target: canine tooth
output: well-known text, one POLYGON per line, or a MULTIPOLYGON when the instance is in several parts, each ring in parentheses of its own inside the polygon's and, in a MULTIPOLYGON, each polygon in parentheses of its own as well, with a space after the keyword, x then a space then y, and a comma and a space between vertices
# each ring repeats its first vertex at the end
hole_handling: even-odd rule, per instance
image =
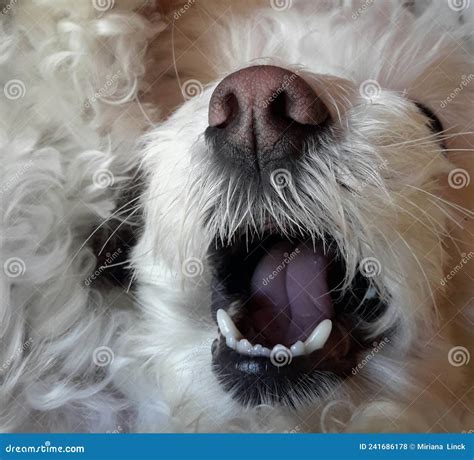
POLYGON ((232 336, 227 336, 226 339, 226 343, 229 348, 236 350, 237 342, 237 340, 232 336))
POLYGON ((290 348, 291 353, 293 357, 301 356, 305 354, 305 344, 301 341, 297 341, 297 342, 293 344, 290 348))
POLYGON ((326 319, 319 324, 313 331, 304 344, 306 350, 306 354, 309 354, 316 350, 323 348, 326 342, 330 335, 332 328, 332 320, 326 319))
POLYGON ((222 334, 226 337, 230 336, 239 339, 242 335, 235 325, 230 317, 225 310, 219 309, 217 312, 217 322, 220 330, 222 334))
POLYGON ((253 347, 247 339, 243 339, 238 342, 237 343, 237 351, 242 354, 246 355, 250 355, 253 347))

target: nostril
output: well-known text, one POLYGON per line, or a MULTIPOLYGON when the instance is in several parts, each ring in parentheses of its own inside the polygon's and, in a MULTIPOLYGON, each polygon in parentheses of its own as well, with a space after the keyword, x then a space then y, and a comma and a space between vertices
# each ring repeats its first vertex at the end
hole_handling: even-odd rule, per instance
POLYGON ((210 103, 209 116, 209 126, 222 129, 226 127, 238 116, 239 110, 239 103, 236 96, 233 92, 229 92, 223 95, 212 96, 210 103))
POLYGON ((271 103, 269 108, 271 116, 277 119, 283 119, 291 121, 291 117, 289 111, 288 104, 289 102, 288 97, 285 92, 280 92, 276 97, 271 103))
POLYGON ((315 93, 302 79, 299 86, 288 94, 287 111, 287 116, 296 122, 303 125, 312 125, 316 126, 322 124, 330 116, 327 107, 315 93))
POLYGON ((280 120, 287 121, 304 125, 319 125, 324 122, 329 115, 327 108, 314 93, 304 94, 301 93, 293 95, 286 91, 282 91, 274 98, 268 108, 270 117, 275 120, 280 120))

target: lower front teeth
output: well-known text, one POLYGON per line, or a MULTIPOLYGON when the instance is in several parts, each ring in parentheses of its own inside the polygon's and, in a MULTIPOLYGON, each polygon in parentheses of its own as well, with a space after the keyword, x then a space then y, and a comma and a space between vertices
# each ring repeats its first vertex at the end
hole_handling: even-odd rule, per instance
MULTIPOLYGON (((217 313, 217 320, 220 331, 225 338, 227 346, 241 354, 249 356, 264 357, 270 357, 272 353, 284 346, 279 344, 274 346, 272 350, 259 344, 252 345, 248 340, 244 338, 229 316, 224 310, 220 309, 217 313)), ((332 330, 332 320, 326 319, 316 326, 316 327, 305 342, 299 341, 292 345, 289 350, 292 357, 308 355, 317 350, 323 348, 329 337, 332 330)))

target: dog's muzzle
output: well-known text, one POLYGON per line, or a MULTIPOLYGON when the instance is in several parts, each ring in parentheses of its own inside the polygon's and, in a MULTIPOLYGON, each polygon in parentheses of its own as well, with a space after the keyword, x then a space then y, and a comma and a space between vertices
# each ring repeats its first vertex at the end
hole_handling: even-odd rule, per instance
MULTIPOLYGON (((280 403, 289 406, 308 398, 323 396, 331 387, 330 383, 348 377, 356 363, 358 351, 371 347, 375 338, 367 339, 366 329, 385 311, 386 305, 370 281, 359 273, 350 281, 345 280, 346 268, 333 238, 329 234, 321 241, 312 234, 303 235, 301 227, 294 229, 291 236, 278 230, 269 211, 269 226, 250 236, 245 228, 240 228, 230 242, 220 240, 208 250, 213 271, 212 294, 212 313, 220 331, 212 347, 213 370, 224 388, 243 404, 280 403)), ((325 137, 330 137, 332 123, 327 108, 307 82, 292 72, 274 66, 257 66, 244 69, 228 76, 217 86, 210 100, 209 125, 205 133, 216 170, 224 176, 243 175, 250 191, 270 200, 273 195, 268 186, 268 177, 275 168, 283 168, 297 179, 308 141, 314 147, 325 137)))

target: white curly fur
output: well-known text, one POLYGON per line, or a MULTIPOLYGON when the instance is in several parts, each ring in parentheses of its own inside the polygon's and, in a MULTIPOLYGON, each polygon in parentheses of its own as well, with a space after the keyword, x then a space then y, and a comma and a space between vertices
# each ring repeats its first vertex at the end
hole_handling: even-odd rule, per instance
MULTIPOLYGON (((473 145, 459 134, 472 131, 472 84, 442 110, 437 107, 472 68, 472 60, 458 44, 465 30, 443 30, 440 10, 434 6, 418 19, 389 3, 369 6, 354 19, 358 5, 312 13, 312 2, 302 0, 283 12, 269 8, 244 19, 237 14, 219 15, 217 3, 205 5, 218 19, 206 41, 201 37, 206 27, 188 9, 155 41, 151 41, 162 28, 160 18, 136 14, 141 2, 118 2, 112 10, 100 12, 91 5, 42 0, 14 8, 2 19, 0 59, 2 87, 16 78, 24 84, 24 96, 3 100, 0 106, 0 146, 2 150, 1 265, 17 261, 21 274, 7 273, 2 282, 0 373, 0 427, 1 431, 423 431, 471 429, 463 415, 466 380, 462 370, 447 363, 448 350, 459 342, 459 321, 440 284, 445 268, 459 260, 462 244, 450 229, 465 213, 446 192, 446 173, 454 167, 444 156, 412 99, 431 107, 444 123, 444 140, 451 156, 473 145), (383 269, 376 283, 388 290, 393 300, 373 335, 400 321, 399 333, 355 376, 331 391, 326 400, 298 402, 298 411, 266 405, 255 408, 240 407, 218 384, 210 368, 210 346, 217 334, 209 309, 209 273, 205 251, 216 233, 230 239, 235 229, 231 222, 240 220, 260 230, 257 210, 274 215, 285 230, 289 216, 315 235, 333 234, 342 249, 351 277, 363 257, 377 257, 383 269), (208 170, 202 134, 207 124, 207 106, 214 86, 228 73, 260 61, 296 70, 310 83, 322 91, 343 132, 339 144, 326 146, 324 156, 308 155, 303 195, 290 187, 272 203, 250 197, 228 210, 222 197, 236 184, 223 183, 208 170), (117 199, 139 165, 147 184, 141 200, 145 224, 133 256, 137 297, 118 289, 105 291, 87 283, 96 263, 89 236, 114 215, 117 199), (135 144, 160 105, 166 110, 182 97, 179 84, 195 79, 206 87, 200 96, 189 99, 169 118, 146 135, 139 154, 135 144), (367 79, 375 79, 383 89, 372 104, 360 95, 359 86, 367 79), (183 275, 183 264, 192 257, 204 265, 202 276, 190 278, 183 275), (114 354, 108 366, 97 365, 96 353, 102 347, 114 354), (140 89, 149 90, 151 104, 143 106, 136 97, 140 89), (338 180, 363 193, 364 200, 339 188, 338 180), (205 226, 202 214, 213 205, 217 211, 205 226), (310 178, 315 161, 321 166, 318 184, 310 178), (451 260, 442 242, 452 237, 451 260), (189 49, 187 39, 198 39, 200 49, 189 49), (201 49, 206 50, 209 61, 204 67, 201 49)), ((471 287, 455 304, 462 308, 471 287)), ((139 211, 134 201, 125 210, 139 211)))

